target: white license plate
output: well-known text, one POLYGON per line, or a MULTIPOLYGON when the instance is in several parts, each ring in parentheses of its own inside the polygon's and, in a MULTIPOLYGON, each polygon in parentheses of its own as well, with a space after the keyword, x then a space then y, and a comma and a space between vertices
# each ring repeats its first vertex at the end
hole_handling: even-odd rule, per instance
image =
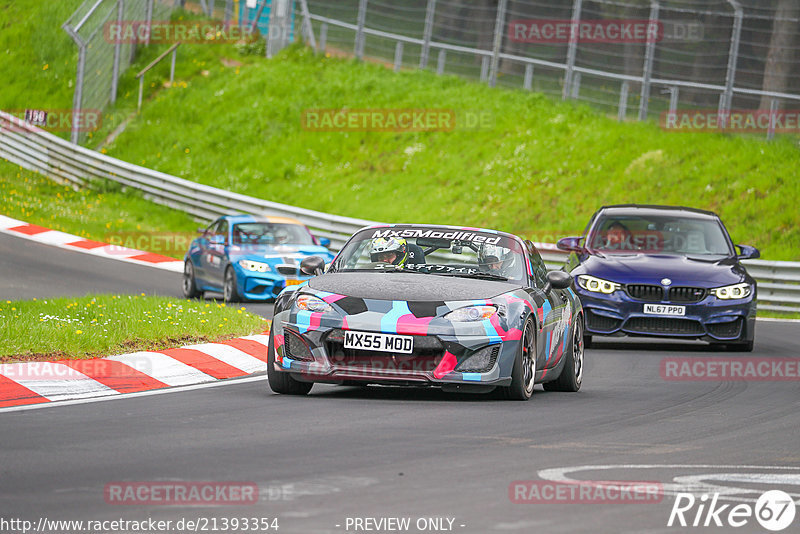
POLYGON ((386 334, 351 331, 345 331, 344 347, 351 349, 368 350, 386 352, 405 353, 409 354, 413 352, 413 337, 409 336, 386 334))
POLYGON ((674 316, 685 316, 685 306, 656 304, 644 304, 644 314, 674 316))

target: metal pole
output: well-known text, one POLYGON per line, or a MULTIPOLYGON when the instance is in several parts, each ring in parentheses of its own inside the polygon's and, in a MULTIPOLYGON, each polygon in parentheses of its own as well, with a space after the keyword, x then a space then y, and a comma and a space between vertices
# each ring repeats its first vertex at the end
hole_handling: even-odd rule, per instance
POLYGON ((499 57, 501 50, 505 29, 504 24, 507 8, 508 0, 499 0, 496 17, 494 32, 494 39, 489 78, 489 86, 492 87, 496 86, 499 64, 499 57))
POLYGON ((778 111, 779 103, 777 99, 773 98, 770 103, 770 109, 769 126, 767 136, 767 140, 771 141, 774 139, 776 131, 776 115, 778 111))
MULTIPOLYGON (((652 73, 655 54, 656 40, 652 35, 648 35, 647 45, 645 55, 645 60, 643 68, 643 79, 641 91, 641 97, 639 115, 639 120, 644 122, 647 118, 650 94, 652 73)), ((659 18, 659 5, 657 1, 651 2, 650 19, 651 23, 657 22, 659 18)))
POLYGON ((445 64, 446 58, 446 53, 445 49, 440 49, 438 54, 437 69, 437 74, 440 75, 444 73, 445 64))
POLYGON ((147 5, 146 18, 148 31, 147 34, 146 45, 149 45, 151 36, 152 28, 153 4, 154 0, 148 0, 147 5))
POLYGON ((321 53, 325 54, 326 47, 328 27, 327 23, 322 23, 320 29, 320 36, 319 49, 321 53))
POLYGON ((215 0, 208 0, 208 5, 209 11, 208 15, 210 18, 214 18, 215 6, 215 0))
POLYGON ((561 99, 566 100, 569 96, 576 56, 579 37, 579 26, 582 8, 582 0, 574 0, 573 8, 572 21, 570 31, 570 39, 568 48, 563 90, 561 99))
POLYGON ((233 0, 226 0, 226 2, 224 14, 224 22, 226 26, 226 27, 230 24, 232 16, 233 7, 232 2, 233 4, 233 0))
POLYGON ((423 37, 423 42, 421 50, 419 68, 424 70, 427 66, 433 25, 436 6, 436 0, 428 0, 423 37))
POLYGON ((571 84, 571 99, 579 99, 579 94, 581 79, 581 73, 579 72, 573 74, 571 84))
POLYGON ((300 0, 301 11, 303 18, 303 26, 305 30, 307 39, 312 49, 316 49, 316 41, 310 16, 310 12, 308 7, 307 0, 300 0))
POLYGON ((675 86, 671 86, 668 90, 670 94, 670 98, 669 113, 672 114, 676 113, 678 105, 679 99, 679 87, 675 86))
POLYGON ((622 122, 626 119, 627 113, 627 104, 629 93, 629 81, 623 81, 621 85, 618 114, 618 121, 622 122))
POLYGON ((399 40, 396 44, 394 60, 394 71, 399 71, 402 66, 403 50, 403 42, 399 40))
MULTIPOLYGON (((110 100, 111 104, 115 103, 117 97, 121 50, 122 44, 121 39, 118 39, 115 45, 114 51, 113 70, 110 100)), ((117 19, 117 23, 121 26, 124 16, 124 0, 118 0, 117 5, 118 10, 117 19)))
POLYGON ((177 48, 175 48, 172 53, 170 72, 170 86, 172 86, 174 82, 174 78, 176 62, 177 48))
POLYGON ((364 30, 367 5, 367 0, 359 0, 359 8, 357 18, 357 29, 355 39, 355 50, 354 50, 356 58, 360 60, 363 59, 364 45, 364 30))
MULTIPOLYGON (((254 33, 258 23, 267 4, 267 0, 263 0, 263 2, 260 7, 259 7, 253 20, 249 27, 249 33, 252 34, 254 33)), ((249 21, 249 18, 247 18, 248 13, 249 12, 245 11, 245 17, 242 17, 247 21, 249 21)), ((245 10, 247 10, 246 3, 245 5, 245 10)))
POLYGON ((73 117, 70 140, 74 144, 78 144, 79 138, 79 130, 78 125, 82 103, 82 99, 85 69, 86 55, 86 44, 80 37, 77 32, 66 23, 62 27, 70 36, 77 45, 79 49, 79 54, 76 75, 76 84, 73 99, 73 109, 72 111, 73 117))
POLYGON ((534 67, 532 63, 527 63, 525 67, 524 81, 523 86, 525 90, 531 90, 533 77, 534 67))
POLYGON ((143 94, 144 82, 144 76, 139 77, 139 90, 138 99, 137 110, 137 114, 141 112, 143 94))
POLYGON ((480 81, 483 82, 488 79, 488 75, 490 59, 488 56, 482 56, 481 61, 480 81))
POLYGON ((725 91, 723 95, 720 99, 718 112, 720 119, 720 127, 724 130, 727 126, 728 116, 732 103, 732 98, 738 60, 743 16, 743 9, 737 0, 727 0, 735 11, 734 20, 734 24, 732 34, 727 69, 725 91))

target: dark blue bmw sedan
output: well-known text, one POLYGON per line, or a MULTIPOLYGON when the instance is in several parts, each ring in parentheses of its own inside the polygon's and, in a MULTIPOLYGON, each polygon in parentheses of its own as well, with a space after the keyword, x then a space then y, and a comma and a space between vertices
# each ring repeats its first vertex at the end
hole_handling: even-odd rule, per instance
POLYGON ((583 236, 563 238, 557 243, 560 249, 570 252, 566 269, 573 275, 586 315, 586 344, 591 343, 591 336, 646 336, 700 339, 725 345, 726 350, 751 351, 753 346, 756 310, 756 283, 741 264, 740 260, 760 257, 755 247, 734 244, 720 218, 713 212, 681 207, 638 205, 615 205, 601 208, 592 217, 583 236))

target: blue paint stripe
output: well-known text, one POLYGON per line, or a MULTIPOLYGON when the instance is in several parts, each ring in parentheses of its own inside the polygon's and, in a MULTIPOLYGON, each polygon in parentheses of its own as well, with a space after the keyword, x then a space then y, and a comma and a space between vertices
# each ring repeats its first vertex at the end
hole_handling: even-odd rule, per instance
POLYGON ((569 324, 566 324, 564 332, 564 336, 562 344, 562 351, 566 351, 566 343, 569 336, 569 324))
POLYGON ((284 357, 282 361, 282 364, 283 368, 287 369, 291 368, 291 363, 295 360, 289 359, 291 358, 284 357))
POLYGON ((547 318, 552 308, 550 303, 549 300, 545 300, 542 306, 543 312, 543 320, 546 324, 547 318))
POLYGON ((302 334, 307 332, 310 326, 311 312, 304 310, 298 310, 296 320, 299 331, 302 334))
POLYGON ((551 353, 550 347, 551 343, 552 333, 551 331, 547 336, 546 347, 546 361, 549 361, 551 353))
POLYGON ((484 327, 486 334, 489 339, 489 343, 495 343, 502 342, 502 339, 495 328, 489 319, 481 321, 484 327))
POLYGON ((466 381, 481 381, 481 374, 479 373, 462 373, 462 379, 466 381))
POLYGON ((408 307, 408 303, 404 301, 393 301, 392 309, 381 318, 381 332, 388 333, 397 333, 397 324, 400 317, 411 313, 408 307))

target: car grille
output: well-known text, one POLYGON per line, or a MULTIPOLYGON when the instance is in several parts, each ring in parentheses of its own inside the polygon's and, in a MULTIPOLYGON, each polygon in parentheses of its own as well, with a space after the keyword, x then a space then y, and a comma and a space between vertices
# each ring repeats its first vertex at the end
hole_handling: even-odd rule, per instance
POLYGON ((743 318, 738 318, 735 320, 730 322, 711 324, 706 326, 710 334, 719 338, 738 338, 740 334, 743 322, 743 318))
POLYGON ((703 326, 697 321, 688 319, 653 317, 636 317, 628 320, 625 324, 623 328, 626 332, 636 333, 659 334, 703 335, 704 331, 703 326))
POLYGON ((299 271, 297 267, 293 266, 283 265, 278 265, 277 268, 278 273, 285 275, 298 275, 299 271))
POLYGON ((633 298, 639 300, 650 302, 661 302, 664 296, 664 291, 662 287, 657 285, 634 284, 630 284, 625 286, 627 293, 633 298))
POLYGON ((433 336, 422 336, 414 335, 414 348, 411 354, 402 353, 382 352, 344 348, 344 331, 340 329, 334 329, 327 335, 325 345, 330 363, 335 367, 357 368, 367 371, 377 371, 381 370, 411 372, 431 372, 435 370, 444 355, 445 350, 440 340, 433 336))
POLYGON ((618 329, 621 323, 621 320, 596 314, 591 310, 587 311, 588 326, 591 330, 596 331, 609 332, 618 329))
POLYGON ((314 359, 311 351, 298 335, 286 329, 285 336, 284 355, 294 360, 305 361, 313 361, 314 359))
POLYGON ((689 303, 698 302, 704 299, 707 294, 707 290, 703 288, 693 287, 671 287, 668 293, 668 297, 671 302, 684 302, 689 303))

